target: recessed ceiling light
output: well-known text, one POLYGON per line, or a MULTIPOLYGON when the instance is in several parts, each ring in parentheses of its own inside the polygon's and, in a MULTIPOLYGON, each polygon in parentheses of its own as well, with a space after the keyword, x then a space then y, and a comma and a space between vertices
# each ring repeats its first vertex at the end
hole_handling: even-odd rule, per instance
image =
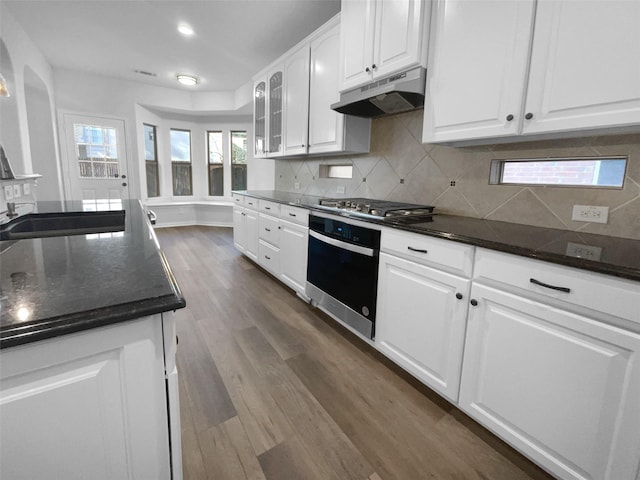
POLYGON ((182 34, 186 36, 190 36, 194 34, 194 32, 193 28, 189 25, 185 23, 180 23, 178 26, 178 31, 182 34))
POLYGON ((177 74, 176 77, 179 82, 185 85, 192 86, 193 86, 199 83, 199 81, 198 77, 191 75, 181 74, 177 74))

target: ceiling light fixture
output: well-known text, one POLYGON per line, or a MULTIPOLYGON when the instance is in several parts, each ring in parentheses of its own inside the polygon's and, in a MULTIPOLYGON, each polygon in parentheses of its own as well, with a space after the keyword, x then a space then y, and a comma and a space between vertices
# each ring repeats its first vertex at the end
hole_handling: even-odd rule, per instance
POLYGON ((180 33, 186 36, 190 36, 194 34, 194 32, 193 28, 189 25, 185 23, 180 23, 177 28, 180 33))
POLYGON ((182 74, 177 74, 176 77, 179 82, 183 84, 188 86, 192 86, 196 85, 200 82, 199 81, 198 77, 192 75, 182 74))

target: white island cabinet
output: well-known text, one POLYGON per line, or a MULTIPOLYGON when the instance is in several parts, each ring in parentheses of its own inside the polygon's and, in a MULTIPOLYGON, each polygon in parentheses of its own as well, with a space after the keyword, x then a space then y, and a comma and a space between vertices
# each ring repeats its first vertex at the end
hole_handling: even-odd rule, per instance
POLYGON ((375 337, 375 344, 379 350, 433 389, 453 402, 457 402, 465 332, 473 255, 473 247, 420 235, 384 229, 382 232, 375 337))
POLYGON ((640 325, 635 323, 640 295, 636 282, 629 281, 486 250, 478 248, 471 296, 459 404, 463 410, 562 480, 635 480, 640 464, 640 325))
POLYGON ((640 1, 604 1, 570 0, 544 1, 524 0, 513 2, 494 1, 438 0, 435 10, 427 80, 423 141, 430 143, 478 143, 534 135, 541 138, 635 131, 640 130, 640 28, 640 1))
POLYGON ((4 349, 0 353, 2 364, 0 383, 0 478, 16 480, 61 479, 182 479, 182 472, 177 373, 175 366, 174 323, 169 312, 4 349))

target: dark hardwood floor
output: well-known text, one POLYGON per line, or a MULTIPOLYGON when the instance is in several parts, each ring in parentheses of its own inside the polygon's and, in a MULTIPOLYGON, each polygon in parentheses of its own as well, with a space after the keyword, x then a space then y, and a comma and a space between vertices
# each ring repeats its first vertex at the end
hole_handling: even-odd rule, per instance
POLYGON ((302 301, 294 293, 235 250, 230 228, 185 227, 157 229, 158 238, 185 296, 188 307, 176 312, 179 341, 177 357, 179 367, 184 480, 201 479, 229 480, 244 479, 285 480, 408 480, 431 479, 464 480, 539 480, 552 478, 469 418, 321 312, 302 301))

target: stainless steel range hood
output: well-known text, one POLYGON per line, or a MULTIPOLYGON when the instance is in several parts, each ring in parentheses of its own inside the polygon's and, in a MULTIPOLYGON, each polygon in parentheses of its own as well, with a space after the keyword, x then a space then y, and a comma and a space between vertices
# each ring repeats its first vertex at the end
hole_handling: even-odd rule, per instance
POLYGON ((344 114, 369 118, 408 111, 424 106, 424 101, 426 77, 426 69, 422 67, 417 67, 413 69, 391 75, 359 88, 342 93, 340 97, 340 101, 331 105, 332 109, 344 114))

